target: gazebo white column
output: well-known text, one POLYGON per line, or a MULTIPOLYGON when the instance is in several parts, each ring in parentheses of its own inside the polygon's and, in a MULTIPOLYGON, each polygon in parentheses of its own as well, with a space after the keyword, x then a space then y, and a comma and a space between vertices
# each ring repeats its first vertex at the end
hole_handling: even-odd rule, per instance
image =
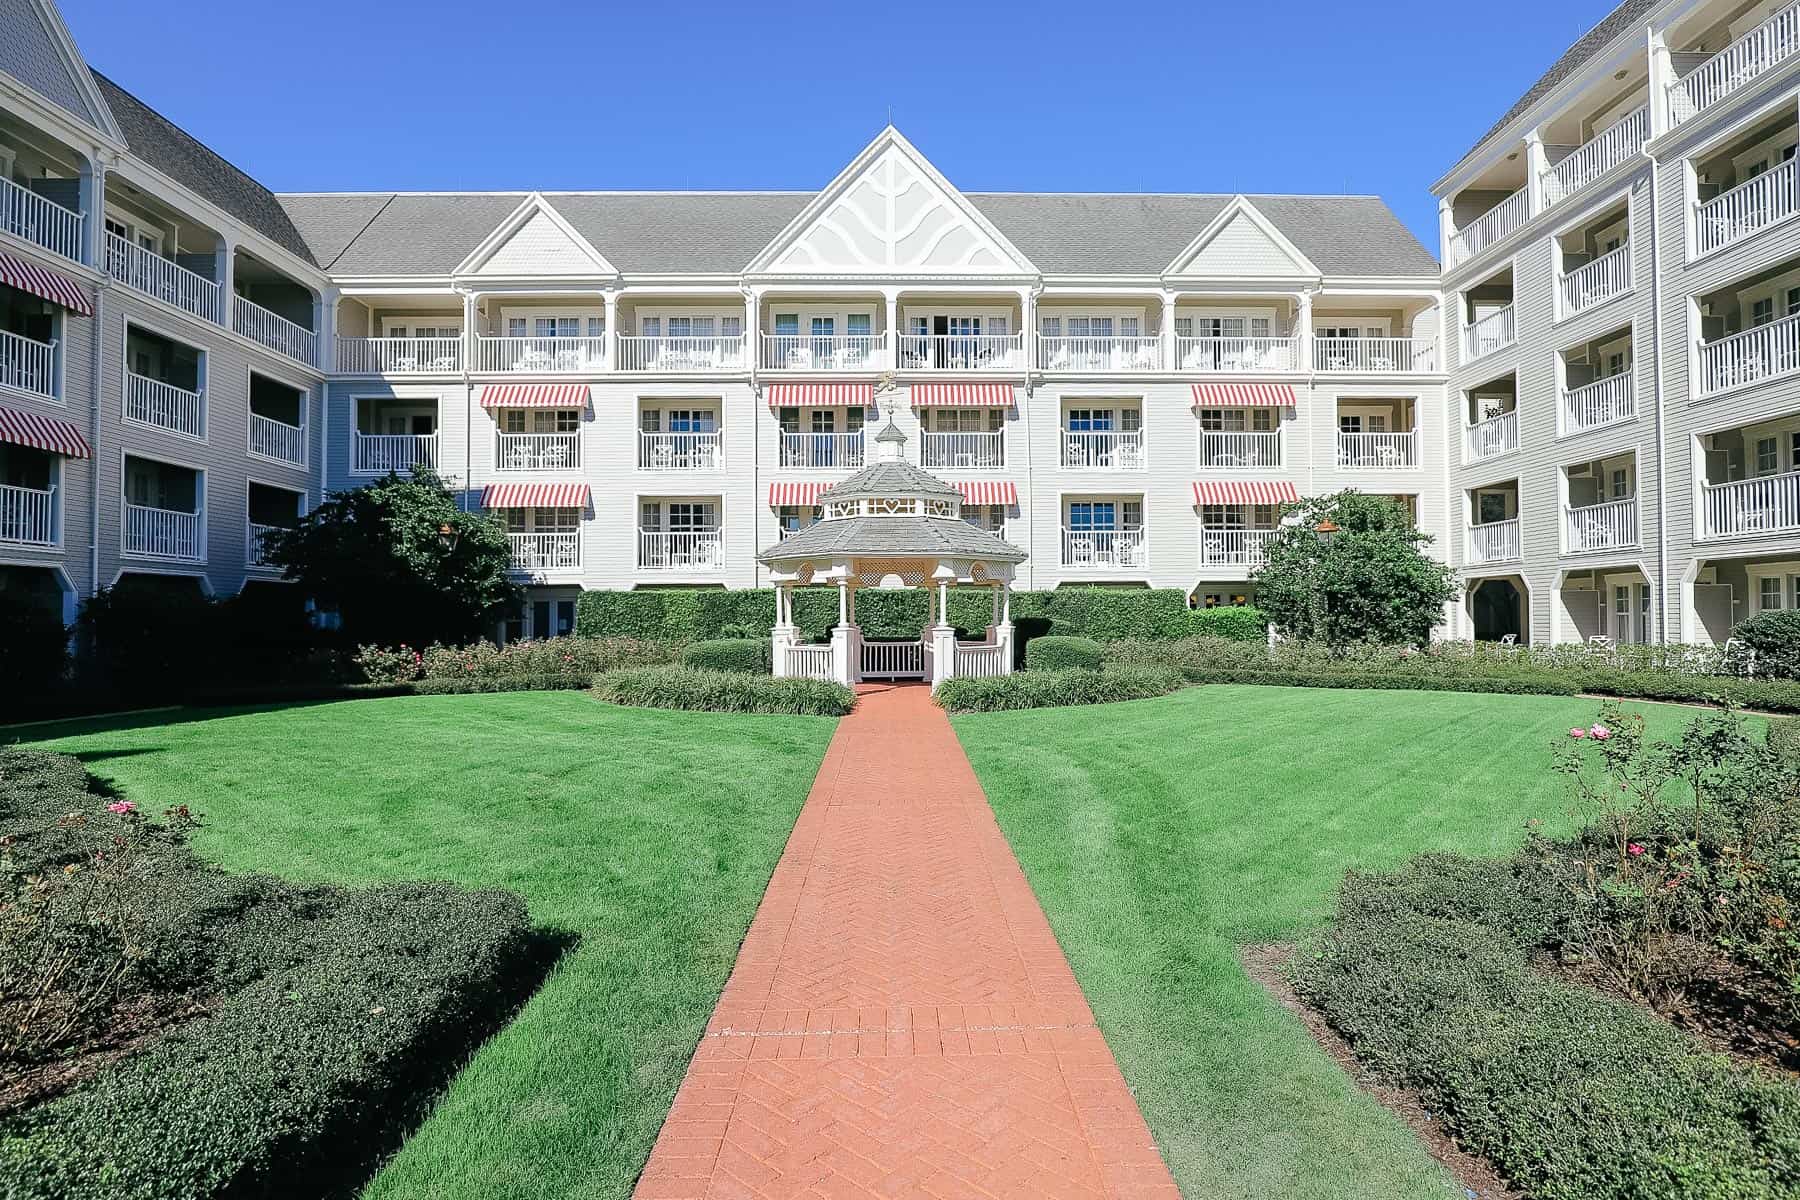
POLYGON ((793 622, 792 583, 780 582, 776 588, 776 614, 772 634, 772 672, 777 677, 784 677, 790 674, 788 658, 788 651, 799 642, 798 631, 793 622))
POLYGON ((840 572, 837 583, 839 592, 839 617, 831 635, 833 678, 850 687, 859 681, 861 648, 860 631, 854 623, 851 575, 847 568, 840 572))
POLYGON ((953 677, 955 672, 956 648, 955 628, 949 623, 948 604, 949 586, 956 576, 955 570, 947 565, 940 565, 932 576, 937 585, 937 622, 928 632, 932 648, 931 664, 932 670, 931 686, 934 690, 946 680, 953 677))

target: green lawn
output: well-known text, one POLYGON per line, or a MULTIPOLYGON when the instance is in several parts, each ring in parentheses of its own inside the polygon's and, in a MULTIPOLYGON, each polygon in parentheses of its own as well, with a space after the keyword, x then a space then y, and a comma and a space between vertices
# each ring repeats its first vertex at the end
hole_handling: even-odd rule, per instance
MULTIPOLYGON (((1499 856, 1519 845, 1527 817, 1561 828, 1569 819, 1562 778, 1549 772, 1553 740, 1596 716, 1598 702, 1557 698, 1209 686, 1119 706, 959 716, 955 728, 1188 1200, 1383 1200, 1460 1195, 1402 1124, 1362 1094, 1238 965, 1238 945, 1295 939, 1325 922, 1345 869, 1387 867, 1425 849, 1499 856)), ((1656 731, 1671 732, 1695 714, 1684 709, 1640 705, 1656 731)))
POLYGON ((196 848, 229 868, 351 884, 401 879, 439 879, 517 890, 538 922, 579 933, 581 942, 516 1019, 474 1056, 429 1119, 367 1190, 369 1198, 626 1198, 648 1152, 836 724, 819 718, 725 716, 611 708, 575 692, 372 700, 195 717, 152 714, 0 731, 0 735, 75 753, 150 811, 185 802, 206 818, 196 848))

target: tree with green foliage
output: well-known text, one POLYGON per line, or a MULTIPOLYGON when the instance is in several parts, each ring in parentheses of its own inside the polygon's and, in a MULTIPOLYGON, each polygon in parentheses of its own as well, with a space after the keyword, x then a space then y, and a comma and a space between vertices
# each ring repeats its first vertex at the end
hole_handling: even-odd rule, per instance
POLYGON ((336 494, 302 519, 297 527, 271 537, 270 558, 324 610, 339 613, 345 637, 359 644, 461 644, 490 634, 495 624, 518 610, 523 590, 509 578, 510 546, 504 523, 492 516, 460 510, 452 493, 435 476, 422 472, 409 479, 393 474, 364 486, 336 494))
POLYGON ((1268 543, 1266 565, 1255 573, 1256 605, 1283 636, 1337 646, 1361 643, 1423 645, 1443 618, 1443 608, 1456 594, 1451 569, 1424 553, 1433 538, 1418 529, 1407 510, 1390 499, 1349 490, 1331 495, 1307 499, 1287 509, 1282 525, 1268 543))

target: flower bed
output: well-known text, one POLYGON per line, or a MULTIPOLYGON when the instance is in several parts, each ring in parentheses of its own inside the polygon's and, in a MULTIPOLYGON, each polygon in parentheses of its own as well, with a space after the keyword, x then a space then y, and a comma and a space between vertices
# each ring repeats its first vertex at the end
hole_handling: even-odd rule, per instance
POLYGON ((486 641, 460 647, 433 646, 421 649, 403 645, 392 648, 365 646, 359 649, 356 662, 371 683, 410 682, 420 680, 454 679, 593 674, 613 669, 678 661, 682 649, 678 643, 630 637, 576 637, 517 641, 502 647, 486 641))

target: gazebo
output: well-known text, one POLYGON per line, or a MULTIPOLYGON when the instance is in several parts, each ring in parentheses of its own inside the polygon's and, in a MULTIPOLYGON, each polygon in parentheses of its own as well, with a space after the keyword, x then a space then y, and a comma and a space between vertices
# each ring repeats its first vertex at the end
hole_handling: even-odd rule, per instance
POLYGON ((820 494, 822 518, 759 554, 777 589, 777 611, 773 634, 773 674, 824 679, 852 685, 866 678, 914 678, 928 680, 934 689, 945 679, 962 676, 998 676, 1012 673, 1013 643, 1009 592, 1016 565, 1028 555, 994 534, 966 523, 961 516, 962 495, 957 488, 903 460, 906 436, 890 417, 876 437, 876 461, 820 494), (856 593, 860 588, 935 588, 934 619, 915 641, 865 641, 856 620, 856 593), (793 618, 793 588, 811 585, 837 586, 839 614, 829 645, 803 645, 793 618), (992 618, 981 643, 959 643, 948 615, 951 586, 981 586, 992 593, 992 618))

